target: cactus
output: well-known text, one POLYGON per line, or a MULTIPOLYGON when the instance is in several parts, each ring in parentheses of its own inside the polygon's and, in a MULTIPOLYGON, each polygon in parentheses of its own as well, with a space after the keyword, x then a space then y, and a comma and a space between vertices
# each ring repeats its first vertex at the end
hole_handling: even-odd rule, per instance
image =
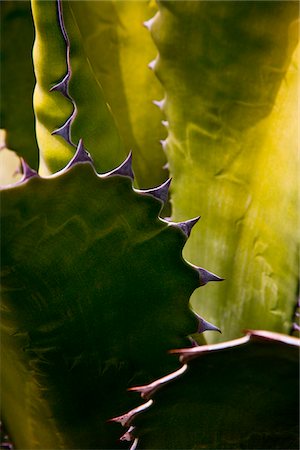
MULTIPOLYGON (((62 448, 122 448, 132 439, 132 448, 186 448, 220 446, 224 448, 254 448, 258 445, 270 448, 295 448, 296 418, 294 414, 296 394, 296 339, 263 332, 252 332, 237 342, 191 348, 199 343, 206 344, 202 332, 221 329, 225 338, 240 333, 244 322, 249 326, 262 314, 261 323, 267 328, 288 330, 295 310, 295 266, 283 250, 271 247, 276 273, 266 271, 280 292, 287 292, 288 302, 282 307, 284 318, 269 320, 269 303, 279 301, 276 296, 267 300, 255 269, 248 292, 260 290, 262 307, 256 312, 234 296, 230 303, 226 293, 221 315, 219 305, 202 309, 218 319, 215 325, 199 316, 200 308, 196 302, 198 313, 192 312, 188 300, 197 287, 222 278, 183 259, 182 252, 197 233, 199 216, 203 208, 213 232, 216 226, 210 209, 199 203, 196 209, 186 184, 186 165, 179 173, 180 157, 187 143, 181 133, 190 120, 184 103, 186 87, 195 108, 193 83, 197 78, 186 79, 193 66, 189 60, 192 44, 174 60, 172 42, 178 38, 182 46, 188 42, 185 34, 202 15, 216 14, 217 24, 224 20, 224 10, 232 14, 230 5, 217 3, 212 11, 206 2, 160 2, 158 16, 145 24, 151 31, 161 55, 154 67, 161 80, 167 96, 163 102, 157 102, 168 116, 165 124, 169 131, 166 147, 174 184, 172 195, 174 211, 172 219, 160 218, 162 204, 167 201, 170 179, 154 189, 133 188, 132 153, 118 166, 125 155, 122 140, 106 99, 111 98, 122 132, 130 121, 131 126, 123 142, 129 143, 135 136, 148 140, 150 120, 137 132, 136 124, 142 122, 139 109, 128 119, 122 98, 137 99, 128 75, 116 91, 121 94, 114 96, 109 81, 97 68, 99 63, 88 44, 81 36, 93 21, 91 17, 84 22, 83 7, 93 15, 102 2, 47 2, 31 0, 36 36, 33 56, 37 81, 34 97, 38 141, 41 156, 39 173, 22 160, 23 178, 2 190, 2 268, 1 341, 3 348, 1 369, 2 415, 8 434, 17 448, 39 449, 62 448), (185 192, 194 212, 187 221, 177 212, 185 192), (177 352, 183 359, 198 355, 198 359, 182 367, 168 350, 189 347, 177 352), (237 424, 237 416, 232 410, 244 411, 247 406, 248 416, 242 427, 237 424), (115 422, 130 426, 119 442, 120 428, 115 422), (240 308, 236 320, 227 321, 236 305, 240 308), (144 405, 128 389, 143 393, 144 405), (277 276, 286 267, 291 271, 280 281, 277 276), (269 381, 276 392, 265 397, 269 381), (101 78, 107 94, 98 85, 101 78), (206 432, 198 425, 205 420, 206 432), (255 435, 249 434, 253 427, 258 427, 255 435), (224 370, 226 382, 219 377, 224 370)), ((146 2, 130 4, 109 2, 100 10, 105 23, 105 8, 114 10, 117 17, 134 17, 154 7, 146 2)), ((221 241, 206 235, 206 246, 211 245, 216 255, 209 260, 209 269, 232 266, 227 283, 233 296, 234 291, 230 283, 235 269, 230 252, 226 265, 219 264, 221 241)), ((141 180, 152 179, 152 174, 146 175, 140 152, 133 149, 139 161, 136 166, 141 180)), ((290 234, 291 221, 287 220, 283 232, 290 248, 295 241, 290 234)), ((283 9, 278 9, 288 21, 295 16, 290 2, 283 9)), ((198 167, 190 181, 201 184, 203 174, 198 167)), ((256 9, 257 3, 238 6, 238 10, 256 9)), ((213 86, 207 93, 217 100, 218 90, 213 86)), ((120 59, 132 51, 120 46, 120 59)), ((234 218, 234 203, 231 212, 224 202, 225 211, 234 218)), ((88 37, 90 43, 96 37, 91 27, 88 37)), ((224 163, 229 154, 224 141, 224 163)), ((210 167, 210 157, 199 156, 210 167)), ((271 313, 278 318, 277 303, 271 313)), ((211 193, 215 189, 204 179, 211 193)), ((251 242, 250 229, 245 245, 251 242)), ((154 158, 153 168, 161 158, 154 158)), ((195 264, 198 256, 191 252, 195 264)), ((154 128, 157 133, 156 115, 154 128)))

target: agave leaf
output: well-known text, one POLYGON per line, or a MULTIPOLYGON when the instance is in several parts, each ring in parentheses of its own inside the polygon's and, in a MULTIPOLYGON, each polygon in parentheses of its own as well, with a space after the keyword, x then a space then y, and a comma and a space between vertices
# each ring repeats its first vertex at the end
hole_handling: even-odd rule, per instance
POLYGON ((153 105, 153 100, 163 97, 163 91, 159 83, 155 80, 151 71, 147 69, 148 63, 154 58, 156 50, 149 34, 143 25, 157 10, 156 4, 148 0, 136 1, 118 1, 112 0, 104 2, 87 1, 83 2, 70 2, 71 8, 81 33, 85 50, 97 79, 103 88, 107 99, 114 113, 126 148, 132 149, 134 156, 133 167, 138 185, 145 187, 161 183, 166 177, 163 167, 166 161, 161 148, 160 140, 166 133, 161 123, 163 116, 160 110, 153 105))
POLYGON ((103 88, 107 99, 115 116, 125 147, 132 150, 134 155, 133 166, 137 182, 141 186, 147 187, 151 185, 159 184, 167 177, 163 166, 166 161, 161 146, 160 141, 166 134, 161 122, 163 118, 162 112, 153 105, 153 100, 163 98, 163 89, 147 67, 148 63, 156 56, 156 50, 148 31, 142 24, 153 16, 157 10, 155 3, 147 0, 139 1, 118 1, 112 0, 103 2, 87 1, 83 2, 71 1, 70 5, 80 30, 85 50, 97 79, 103 88))
POLYGON ((160 12, 152 22, 151 31, 160 54, 153 67, 167 94, 163 106, 169 125, 169 134, 165 143, 172 180, 173 219, 179 221, 184 217, 193 217, 200 209, 203 219, 202 228, 196 226, 190 241, 185 250, 185 257, 216 272, 226 279, 226 283, 212 286, 204 293, 195 293, 191 302, 196 310, 222 329, 222 335, 211 335, 210 340, 231 339, 240 336, 244 328, 258 328, 290 333, 291 320, 296 300, 298 277, 297 253, 299 241, 297 207, 297 192, 299 169, 297 154, 298 107, 297 102, 298 94, 295 48, 298 37, 298 8, 295 2, 286 1, 272 2, 265 1, 239 2, 192 2, 160 1, 160 12))
POLYGON ((18 448, 26 449, 75 448, 117 448, 118 426, 105 423, 111 417, 135 405, 125 390, 132 383, 145 383, 178 367, 176 359, 166 353, 168 349, 188 344, 186 336, 196 331, 198 320, 188 307, 189 296, 199 284, 199 274, 194 268, 183 261, 181 253, 187 237, 179 228, 157 218, 162 202, 148 194, 138 193, 132 189, 130 177, 110 173, 100 177, 95 173, 88 156, 81 147, 67 169, 49 178, 41 178, 24 163, 24 180, 2 191, 1 198, 2 231, 5 238, 1 242, 2 267, 1 342, 2 349, 1 380, 3 418, 13 441, 18 448), (80 159, 88 162, 74 163, 80 159))
POLYGON ((34 106, 36 117, 36 125, 37 137, 41 155, 41 173, 54 172, 64 167, 74 154, 79 140, 84 135, 86 147, 93 149, 93 157, 97 168, 101 171, 107 170, 121 162, 125 154, 115 123, 100 86, 94 75, 83 49, 80 33, 67 1, 63 2, 63 12, 59 1, 50 1, 32 0, 32 9, 36 34, 33 53, 36 78, 37 82, 34 95, 34 106), (63 14, 65 25, 61 22, 63 14))
POLYGON ((27 159, 28 163, 34 168, 38 168, 38 152, 34 128, 34 117, 32 101, 32 96, 35 82, 34 79, 33 64, 30 57, 32 49, 34 37, 32 17, 29 1, 5 1, 1 3, 1 108, 0 112, 1 116, 1 127, 7 130, 6 140, 7 147, 15 151, 20 155, 27 159))
MULTIPOLYGON (((153 403, 145 411, 133 418, 131 424, 134 428, 131 432, 131 438, 136 439, 133 448, 150 449, 206 448, 211 449, 298 449, 299 413, 298 407, 299 389, 299 339, 269 332, 255 331, 242 338, 225 343, 175 351, 184 363, 181 374, 179 370, 175 376, 158 380, 151 385, 150 394, 153 403)), ((147 385, 140 389, 144 393, 150 393, 147 385)))

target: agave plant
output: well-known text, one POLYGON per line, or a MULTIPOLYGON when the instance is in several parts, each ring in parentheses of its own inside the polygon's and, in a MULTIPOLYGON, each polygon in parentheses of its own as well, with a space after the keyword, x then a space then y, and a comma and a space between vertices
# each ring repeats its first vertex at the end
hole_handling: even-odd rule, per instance
MULTIPOLYGON (((3 83, 4 101, 1 110, 8 146, 22 156, 22 176, 2 189, 2 219, 1 388, 1 414, 12 443, 19 449, 196 448, 297 448, 298 429, 297 406, 299 339, 290 336, 296 311, 297 262, 296 251, 298 241, 296 203, 295 127, 291 110, 295 97, 295 60, 297 8, 295 2, 207 2, 203 1, 117 2, 32 1, 28 2, 3 2, 3 83), (171 179, 162 175, 166 157, 172 181, 171 194, 172 216, 167 218, 162 209, 167 200, 171 179), (33 41, 32 21, 35 29, 33 59, 36 82, 32 108, 33 72, 28 56, 33 41), (161 83, 161 87, 145 63, 159 53, 151 66, 161 83), (17 62, 19 69, 12 74, 17 46, 23 49, 17 62), (21 24, 26 32, 24 38, 15 37, 15 28, 21 24), (260 328, 268 331, 248 331, 243 338, 244 328, 260 328), (223 280, 214 271, 227 278, 224 283, 206 283, 223 280), (32 132, 34 111, 36 135, 32 132), (126 429, 122 436, 119 421, 126 429), (165 154, 159 149, 160 137, 165 154), (218 339, 224 342, 207 346, 218 339), (197 224, 201 213, 203 225, 197 224)), ((6 436, 3 446, 11 446, 6 436)))

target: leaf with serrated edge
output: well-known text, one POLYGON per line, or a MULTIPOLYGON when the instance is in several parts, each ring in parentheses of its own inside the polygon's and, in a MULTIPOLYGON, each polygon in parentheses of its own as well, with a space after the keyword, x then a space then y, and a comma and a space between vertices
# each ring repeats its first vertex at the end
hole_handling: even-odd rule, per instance
POLYGON ((251 331, 244 337, 228 342, 189 349, 175 350, 171 353, 178 354, 183 364, 183 373, 177 372, 154 382, 133 390, 150 393, 147 398, 154 401, 148 407, 135 415, 130 423, 135 428, 130 432, 137 449, 176 449, 180 448, 235 449, 298 449, 299 413, 298 407, 299 389, 299 369, 298 360, 300 339, 265 331, 251 331))
POLYGON ((168 122, 168 137, 164 144, 167 154, 172 182, 173 220, 178 222, 201 213, 203 218, 201 228, 195 228, 183 254, 187 259, 226 278, 226 282, 209 286, 205 292, 199 290, 192 298, 192 304, 196 311, 222 328, 222 335, 212 334, 207 337, 210 342, 235 338, 241 335, 243 328, 263 328, 289 334, 296 297, 298 281, 298 257, 299 235, 297 197, 299 167, 297 155, 298 99, 297 56, 294 52, 299 34, 296 22, 298 11, 298 3, 289 1, 213 2, 193 2, 159 1, 159 13, 150 24, 150 30, 159 52, 153 69, 167 93, 161 106, 168 122))
POLYGON ((198 271, 184 262, 181 255, 187 237, 179 228, 169 226, 157 217, 162 203, 154 197, 137 193, 132 189, 130 177, 105 174, 97 175, 81 142, 73 161, 61 173, 43 179, 26 167, 24 181, 1 192, 2 229, 6 239, 2 243, 2 282, 1 343, 3 351, 1 369, 1 378, 3 417, 18 448, 116 448, 118 426, 106 423, 108 419, 133 406, 133 400, 126 391, 132 381, 145 383, 179 366, 176 360, 166 354, 167 350, 188 344, 187 335, 196 332, 198 319, 188 308, 189 297, 199 284, 198 271))
POLYGON ((99 171, 105 171, 121 162, 125 154, 116 125, 101 88, 92 71, 83 49, 79 30, 70 10, 69 2, 65 1, 61 3, 57 1, 45 2, 37 0, 32 0, 32 7, 35 26, 35 39, 33 55, 35 71, 37 82, 34 94, 34 107, 36 115, 36 128, 41 157, 40 171, 44 174, 56 172, 66 165, 73 155, 79 140, 83 136, 88 150, 93 149, 93 156, 96 167, 99 171), (66 25, 59 19, 59 9, 66 25), (64 137, 72 143, 65 142, 64 137))

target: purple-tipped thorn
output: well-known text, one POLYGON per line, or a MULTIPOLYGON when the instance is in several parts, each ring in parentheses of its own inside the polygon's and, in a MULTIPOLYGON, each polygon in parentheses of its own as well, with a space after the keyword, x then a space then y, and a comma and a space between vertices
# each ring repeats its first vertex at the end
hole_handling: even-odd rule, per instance
POLYGON ((50 89, 50 92, 55 91, 57 91, 61 93, 66 97, 70 99, 68 88, 70 77, 70 73, 67 73, 63 80, 58 83, 50 89))
POLYGON ((131 178, 132 180, 134 179, 134 175, 132 169, 132 152, 131 150, 129 154, 127 157, 124 161, 123 163, 113 170, 102 175, 106 177, 118 175, 127 176, 131 178))
POLYGON ((216 281, 224 281, 224 278, 222 278, 216 275, 211 272, 207 271, 207 270, 200 267, 195 267, 197 270, 199 274, 200 282, 200 286, 204 286, 205 285, 209 282, 216 281))
POLYGON ((167 128, 169 126, 169 122, 166 120, 162 120, 161 122, 163 126, 167 128))
POLYGON ((93 161, 90 155, 86 150, 84 147, 82 139, 80 139, 75 153, 73 157, 68 164, 65 169, 68 169, 79 163, 88 163, 86 162, 93 164, 93 161))
POLYGON ((197 331, 198 333, 202 333, 205 331, 216 331, 220 333, 221 333, 221 330, 217 327, 211 323, 207 321, 200 316, 196 313, 194 312, 199 322, 197 331))
POLYGON ((23 158, 21 158, 21 163, 22 167, 23 177, 21 181, 23 182, 33 177, 37 177, 39 176, 37 172, 29 166, 23 158))
POLYGON ((293 330, 295 331, 299 331, 300 333, 300 327, 297 323, 293 323, 293 330))
POLYGON ((162 168, 165 170, 169 170, 169 163, 167 162, 168 163, 164 164, 162 168))
POLYGON ((196 216, 198 217, 185 221, 176 223, 172 222, 175 226, 181 229, 187 237, 189 237, 192 229, 197 222, 199 221, 200 217, 201 216, 196 216))
POLYGON ((68 143, 73 146, 75 146, 74 145, 71 140, 71 137, 70 130, 73 119, 73 113, 67 120, 62 127, 59 128, 55 130, 50 134, 60 136, 68 143))
POLYGON ((136 189, 135 191, 143 195, 146 194, 150 195, 160 200, 164 203, 167 201, 169 188, 172 180, 170 177, 169 179, 159 186, 151 189, 145 190, 138 190, 136 189))

